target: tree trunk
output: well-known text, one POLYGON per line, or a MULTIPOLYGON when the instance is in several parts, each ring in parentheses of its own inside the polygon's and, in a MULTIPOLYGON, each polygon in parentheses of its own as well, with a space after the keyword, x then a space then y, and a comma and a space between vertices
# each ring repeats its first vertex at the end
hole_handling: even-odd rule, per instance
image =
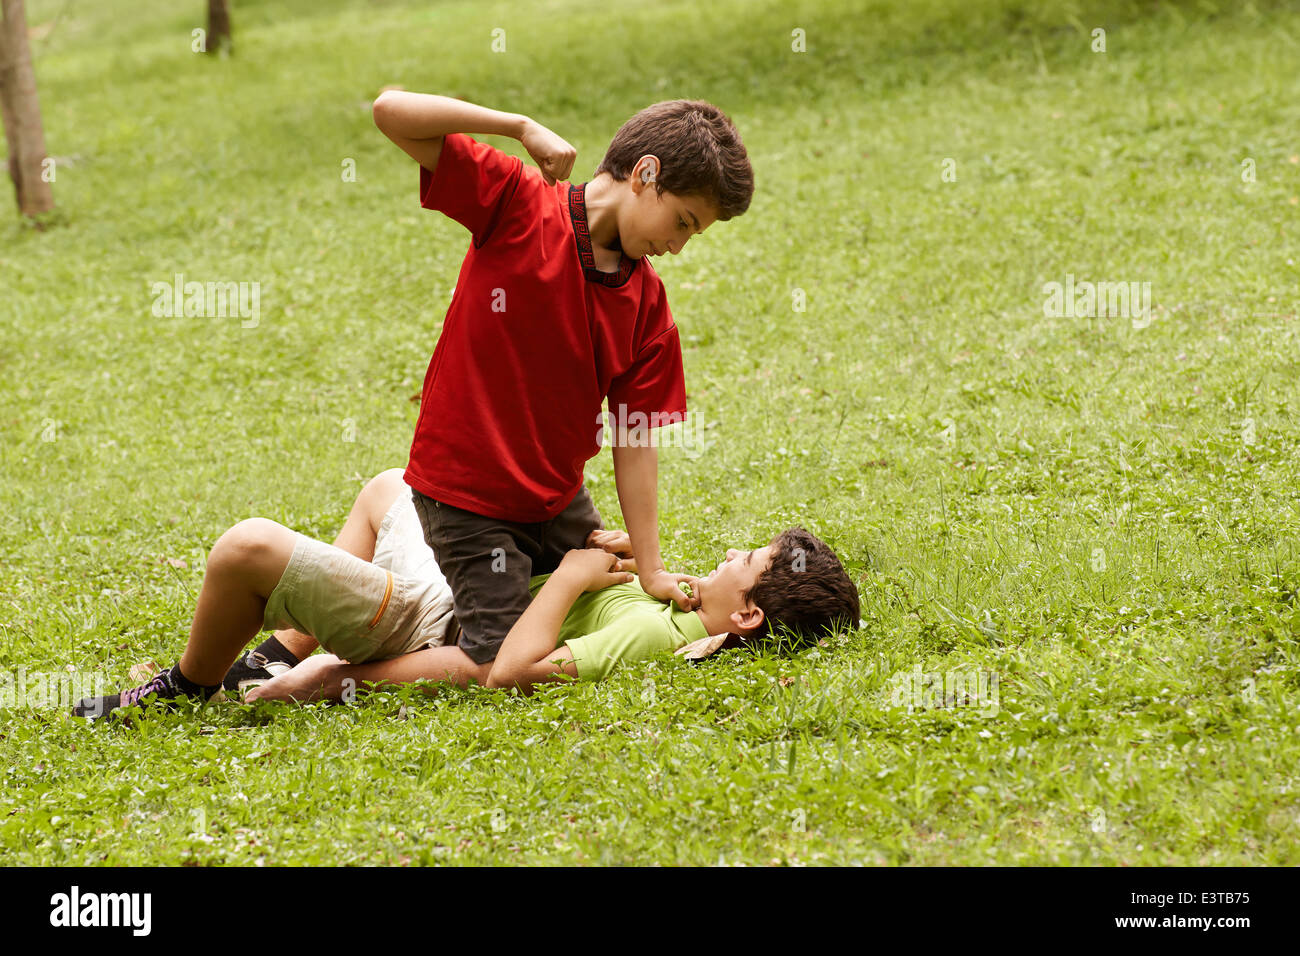
POLYGON ((0 23, 0 108, 5 132, 9 173, 13 181, 20 213, 30 217, 52 210, 54 206, 51 184, 42 177, 46 149, 28 36, 23 0, 0 0, 3 19, 0 23))
POLYGON ((206 51, 210 54, 218 54, 223 47, 233 51, 233 43, 228 0, 209 0, 208 29, 206 51))

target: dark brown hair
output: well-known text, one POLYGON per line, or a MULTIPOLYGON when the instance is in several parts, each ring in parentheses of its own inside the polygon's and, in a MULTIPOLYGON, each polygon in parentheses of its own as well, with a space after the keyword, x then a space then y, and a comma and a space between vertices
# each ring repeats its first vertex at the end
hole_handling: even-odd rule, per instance
POLYGON ((608 173, 618 182, 627 181, 640 157, 649 154, 659 157, 660 165, 654 184, 657 195, 669 192, 682 196, 699 196, 717 208, 717 220, 726 221, 748 210, 753 193, 753 173, 740 134, 726 114, 706 101, 674 100, 654 104, 636 113, 618 130, 595 174, 608 173))
POLYGON ((800 526, 783 531, 771 543, 773 554, 768 569, 761 573, 744 598, 764 610, 764 623, 748 640, 755 643, 782 641, 790 650, 811 644, 837 630, 857 628, 860 622, 860 601, 858 593, 836 553, 822 541, 800 526))

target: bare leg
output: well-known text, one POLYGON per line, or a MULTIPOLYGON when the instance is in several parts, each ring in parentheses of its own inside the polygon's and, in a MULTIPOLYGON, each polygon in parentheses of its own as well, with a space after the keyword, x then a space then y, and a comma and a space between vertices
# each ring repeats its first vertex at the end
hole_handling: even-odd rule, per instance
POLYGON ((204 686, 219 685, 232 663, 261 628, 267 599, 283 575, 293 551, 297 535, 290 529, 264 518, 255 518, 239 522, 218 539, 209 557, 186 648, 180 662, 181 673, 189 680, 204 686))
MULTIPOLYGON (((369 481, 358 494, 347 520, 332 544, 366 561, 373 560, 378 531, 384 516, 400 492, 404 491, 403 468, 385 470, 369 481)), ((293 629, 279 629, 273 635, 293 654, 301 660, 313 653, 320 646, 313 637, 293 629)))
POLYGON ((436 681, 449 680, 464 688, 472 680, 481 684, 486 683, 492 664, 475 664, 459 647, 445 646, 429 648, 381 661, 359 664, 348 663, 332 655, 318 655, 302 662, 290 671, 250 691, 245 700, 310 701, 328 699, 341 700, 345 689, 364 690, 367 682, 401 684, 423 679, 436 681))

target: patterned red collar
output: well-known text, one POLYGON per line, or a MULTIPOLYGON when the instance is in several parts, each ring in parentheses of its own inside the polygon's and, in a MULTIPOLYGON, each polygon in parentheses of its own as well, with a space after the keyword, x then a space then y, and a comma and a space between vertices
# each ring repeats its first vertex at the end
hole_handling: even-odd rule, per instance
POLYGON ((587 222, 584 194, 587 182, 575 186, 571 184, 568 202, 574 235, 585 278, 609 287, 618 287, 626 284, 637 264, 637 260, 632 259, 620 251, 619 271, 611 273, 597 269, 587 222))

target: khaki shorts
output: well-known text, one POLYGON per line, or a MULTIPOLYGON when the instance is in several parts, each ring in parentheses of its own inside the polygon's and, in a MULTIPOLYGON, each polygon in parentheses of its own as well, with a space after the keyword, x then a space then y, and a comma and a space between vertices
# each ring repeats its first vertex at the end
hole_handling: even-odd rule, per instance
POLYGON ((267 600, 263 623, 267 629, 294 628, 315 638, 324 649, 353 664, 390 658, 428 647, 454 643, 458 632, 452 610, 452 593, 427 544, 407 486, 403 487, 379 527, 373 561, 367 562, 335 546, 299 534, 284 574, 267 600))

